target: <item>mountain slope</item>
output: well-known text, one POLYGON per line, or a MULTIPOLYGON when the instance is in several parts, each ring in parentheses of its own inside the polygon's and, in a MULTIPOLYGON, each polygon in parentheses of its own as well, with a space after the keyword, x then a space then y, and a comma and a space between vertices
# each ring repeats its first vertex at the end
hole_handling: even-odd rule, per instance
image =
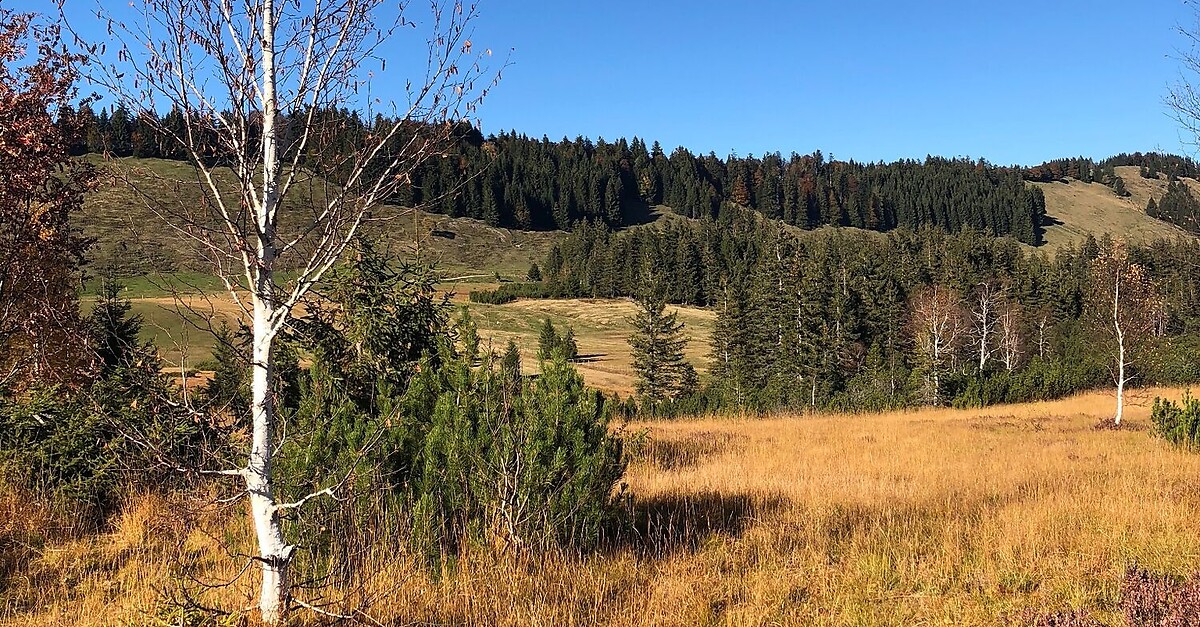
MULTIPOLYGON (((1071 243, 1076 245, 1085 239, 1089 232, 1097 236, 1107 233, 1139 241, 1162 237, 1189 236, 1186 232, 1168 223, 1146 215, 1145 208, 1149 198, 1159 200, 1166 191, 1167 178, 1143 179, 1137 166, 1120 166, 1114 169, 1124 181, 1130 196, 1122 198, 1116 195, 1111 188, 1099 183, 1085 183, 1073 179, 1057 182, 1030 184, 1042 189, 1046 201, 1047 223, 1044 233, 1045 245, 1052 249, 1071 243)), ((1182 179, 1195 191, 1200 189, 1200 183, 1192 179, 1182 179)))
MULTIPOLYGON (((168 227, 150 208, 144 198, 153 198, 156 205, 198 207, 204 197, 191 167, 183 162, 159 159, 124 158, 102 163, 97 156, 87 157, 101 164, 104 174, 97 190, 87 196, 79 223, 85 234, 97 240, 90 256, 94 266, 114 265, 124 274, 191 272, 212 272, 212 267, 186 236, 168 227)), ((527 232, 491 227, 479 221, 382 206, 374 215, 396 214, 395 219, 372 222, 364 232, 381 238, 398 252, 412 258, 419 251, 422 260, 436 261, 444 272, 467 275, 500 273, 509 278, 523 277, 531 263, 543 259, 560 232, 527 232)), ((313 195, 304 189, 288 195, 295 214, 309 214, 313 195)), ((282 216, 285 231, 290 216, 282 216)))

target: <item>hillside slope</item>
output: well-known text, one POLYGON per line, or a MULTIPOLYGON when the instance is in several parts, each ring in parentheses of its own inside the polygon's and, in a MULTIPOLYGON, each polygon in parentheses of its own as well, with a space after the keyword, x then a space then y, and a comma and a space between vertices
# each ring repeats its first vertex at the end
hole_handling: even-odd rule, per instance
MULTIPOLYGON (((86 198, 80 221, 84 234, 97 240, 90 256, 94 266, 114 264, 125 274, 192 272, 212 272, 212 267, 185 235, 168 227, 144 199, 152 199, 155 206, 199 207, 204 199, 192 168, 183 162, 158 159, 122 158, 103 163, 100 186, 86 198)), ((491 227, 479 221, 405 210, 397 207, 381 207, 375 216, 396 215, 392 220, 376 219, 364 232, 382 238, 405 256, 434 261, 448 274, 500 274, 510 278, 523 277, 532 262, 543 259, 560 232, 527 232, 491 227)), ((297 214, 307 214, 314 195, 300 189, 287 198, 297 214)), ((285 231, 289 217, 283 216, 285 231)), ((87 157, 99 163, 99 157, 87 157)))
MULTIPOLYGON (((127 274, 189 272, 211 272, 211 267, 180 233, 171 230, 148 208, 141 195, 194 207, 203 201, 193 171, 186 164, 170 160, 125 158, 103 163, 105 174, 98 189, 87 197, 80 222, 85 234, 97 240, 91 255, 93 266, 115 264, 127 274), (130 183, 138 187, 140 194, 130 189, 130 183)), ((521 279, 531 263, 544 259, 551 246, 562 236, 561 232, 520 231, 489 226, 479 221, 422 212, 413 213, 388 207, 401 217, 372 224, 368 231, 393 245, 398 252, 410 257, 419 253, 422 259, 435 261, 447 274, 473 276, 500 274, 510 279, 521 279)), ((1042 189, 1046 199, 1047 221, 1044 234, 1046 247, 1052 250, 1069 243, 1078 244, 1089 234, 1118 234, 1136 240, 1187 235, 1181 229, 1146 215, 1144 209, 1149 198, 1160 199, 1165 192, 1167 179, 1143 179, 1135 166, 1121 166, 1116 168, 1131 195, 1121 199, 1105 185, 1069 179, 1047 183, 1029 183, 1042 189)), ((682 219, 667 207, 653 207, 646 222, 682 219)), ((290 199, 301 210, 313 202, 300 191, 290 199)), ((1184 179, 1199 194, 1200 181, 1184 179)), ((807 232, 788 227, 798 234, 807 232)))
MULTIPOLYGON (((1123 236, 1133 240, 1146 240, 1158 237, 1171 237, 1188 236, 1184 231, 1168 223, 1146 215, 1145 208, 1151 196, 1157 201, 1165 194, 1167 182, 1165 177, 1154 180, 1141 178, 1137 166, 1122 166, 1114 169, 1123 179, 1130 196, 1122 198, 1116 195, 1111 188, 1099 183, 1085 183, 1070 178, 1063 182, 1030 183, 1042 189, 1046 199, 1047 225, 1044 232, 1045 245, 1051 249, 1070 243, 1077 244, 1085 239, 1088 233, 1098 236, 1106 233, 1123 236)), ((1195 191, 1200 191, 1200 183, 1192 179, 1184 179, 1195 191)))

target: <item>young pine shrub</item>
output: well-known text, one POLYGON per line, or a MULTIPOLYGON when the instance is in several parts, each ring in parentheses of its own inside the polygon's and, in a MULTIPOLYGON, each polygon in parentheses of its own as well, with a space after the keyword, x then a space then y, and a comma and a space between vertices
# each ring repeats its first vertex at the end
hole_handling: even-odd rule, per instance
POLYGON ((1161 398, 1156 398, 1151 414, 1154 432, 1158 436, 1179 447, 1193 449, 1200 447, 1200 399, 1192 398, 1189 392, 1185 394, 1180 404, 1161 398))
POLYGON ((315 499, 298 513, 293 532, 315 550, 302 559, 302 574, 326 581, 345 569, 345 555, 390 533, 434 564, 461 553, 467 543, 535 551, 551 549, 585 550, 595 546, 620 512, 614 491, 627 466, 620 438, 612 433, 600 393, 587 389, 563 351, 557 351, 536 380, 521 376, 519 349, 511 344, 503 357, 481 351, 479 335, 467 313, 450 323, 447 306, 420 269, 387 262, 371 245, 360 245, 351 266, 331 275, 333 283, 320 289, 327 301, 309 309, 309 317, 296 325, 313 362, 301 378, 296 409, 286 414, 290 438, 277 463, 283 492, 290 496, 320 492, 325 486, 336 486, 337 499, 315 499))
POLYGON ((200 452, 217 446, 221 436, 208 424, 194 419, 178 397, 178 390, 162 371, 162 361, 153 347, 138 340, 143 320, 130 312, 130 303, 119 296, 119 285, 109 280, 86 322, 93 367, 79 376, 85 380, 78 387, 46 386, 33 388, 19 395, 0 390, 0 474, 19 488, 51 499, 82 513, 80 519, 98 523, 114 511, 126 491, 175 484, 187 477, 175 469, 201 466, 200 452))
POLYGON ((587 550, 599 544, 606 530, 619 519, 618 497, 613 492, 625 471, 626 461, 620 437, 611 432, 600 393, 587 389, 578 373, 560 353, 554 361, 542 363, 542 375, 535 380, 513 376, 512 367, 489 355, 477 369, 460 356, 444 360, 442 368, 421 368, 406 399, 412 410, 424 404, 431 419, 407 489, 414 508, 414 539, 430 557, 459 552, 465 539, 520 550, 542 551, 553 548, 587 550))

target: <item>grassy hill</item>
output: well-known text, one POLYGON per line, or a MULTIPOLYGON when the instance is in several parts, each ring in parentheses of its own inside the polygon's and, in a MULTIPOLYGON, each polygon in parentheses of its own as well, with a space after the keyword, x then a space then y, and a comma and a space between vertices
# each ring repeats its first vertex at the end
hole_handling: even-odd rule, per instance
MULTIPOLYGON (((1145 240, 1154 238, 1188 236, 1184 231, 1170 224, 1146 215, 1145 210, 1148 201, 1152 196, 1157 202, 1165 193, 1167 182, 1165 177, 1153 180, 1141 178, 1137 166, 1122 166, 1114 169, 1123 179, 1130 196, 1122 198, 1116 195, 1108 186, 1098 183, 1085 183, 1072 179, 1057 182, 1032 184, 1042 189, 1045 196, 1048 225, 1045 229, 1045 245, 1053 249, 1069 243, 1077 244, 1086 238, 1087 233, 1120 235, 1135 240, 1145 240)), ((1195 190, 1200 190, 1200 182, 1190 179, 1183 179, 1195 190)))
MULTIPOLYGON (((191 166, 171 160, 126 158, 104 162, 100 187, 86 198, 80 222, 85 234, 97 238, 92 254, 93 265, 115 264, 127 274, 178 274, 203 283, 199 274, 211 272, 211 265, 185 235, 168 227, 151 206, 166 207, 166 211, 199 206, 205 199, 191 166)), ((474 220, 454 218, 386 205, 375 212, 376 219, 364 232, 384 239, 402 254, 436 262, 448 275, 499 274, 508 277, 523 277, 532 261, 543 259, 559 232, 524 232, 492 227, 474 220)), ((292 214, 306 214, 319 194, 300 185, 288 198, 292 214)), ((286 230, 289 216, 281 218, 286 230)))
MULTIPOLYGON (((169 364, 206 367, 214 341, 207 330, 224 322, 234 324, 238 313, 204 259, 150 209, 143 197, 194 207, 204 201, 189 165, 174 161, 130 158, 103 163, 106 174, 100 187, 86 199, 81 222, 84 232, 98 240, 92 255, 94 267, 115 264, 131 274, 148 273, 126 279, 126 294, 146 321, 145 338, 160 346, 169 364), (181 300, 169 296, 175 289, 192 294, 181 300)), ((386 207, 379 214, 397 214, 395 219, 373 223, 367 231, 385 240, 401 255, 435 261, 448 280, 442 287, 464 304, 469 291, 495 288, 497 275, 506 279, 522 279, 531 263, 543 259, 561 232, 524 232, 492 227, 475 220, 386 207)), ((624 300, 519 301, 505 305, 470 305, 482 337, 500 349, 510 338, 518 341, 530 370, 535 362, 538 324, 545 317, 575 330, 584 358, 578 366, 590 386, 627 395, 634 381, 627 340, 630 330, 625 318, 632 313, 632 304, 624 300)), ((1045 234, 1049 249, 1085 239, 1088 232, 1121 234, 1135 239, 1185 235, 1182 230, 1144 214, 1146 201, 1164 195, 1167 181, 1141 179, 1137 167, 1118 167, 1131 195, 1121 199, 1106 186, 1075 181, 1036 183, 1045 193, 1050 222, 1045 234)), ((688 358, 703 370, 714 315, 701 309, 680 308, 690 339, 688 358)), ((686 219, 663 206, 649 208, 646 224, 686 219)), ((302 189, 287 199, 302 214, 314 201, 302 189)), ((806 237, 822 232, 786 227, 797 236, 806 237)), ((1200 191, 1200 183, 1187 181, 1200 191)))

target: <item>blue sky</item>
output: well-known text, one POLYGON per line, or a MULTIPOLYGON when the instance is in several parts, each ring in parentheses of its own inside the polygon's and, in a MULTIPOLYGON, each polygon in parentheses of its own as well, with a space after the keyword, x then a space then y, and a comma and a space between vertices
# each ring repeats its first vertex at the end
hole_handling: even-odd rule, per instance
MULTIPOLYGON (((1034 164, 1050 158, 1084 155, 1100 158, 1122 151, 1157 150, 1192 152, 1162 101, 1170 85, 1180 77, 1178 57, 1188 43, 1176 30, 1196 24, 1193 9, 1181 0, 1110 1, 974 1, 677 2, 664 0, 567 2, 483 0, 474 41, 501 53, 512 48, 511 65, 480 111, 485 133, 511 129, 533 136, 642 137, 717 155, 821 150, 838 158, 871 161, 934 155, 982 157, 999 164, 1034 164)), ((37 9, 49 0, 8 0, 12 8, 37 9)), ((69 0, 69 4, 95 6, 86 0, 69 0)))

